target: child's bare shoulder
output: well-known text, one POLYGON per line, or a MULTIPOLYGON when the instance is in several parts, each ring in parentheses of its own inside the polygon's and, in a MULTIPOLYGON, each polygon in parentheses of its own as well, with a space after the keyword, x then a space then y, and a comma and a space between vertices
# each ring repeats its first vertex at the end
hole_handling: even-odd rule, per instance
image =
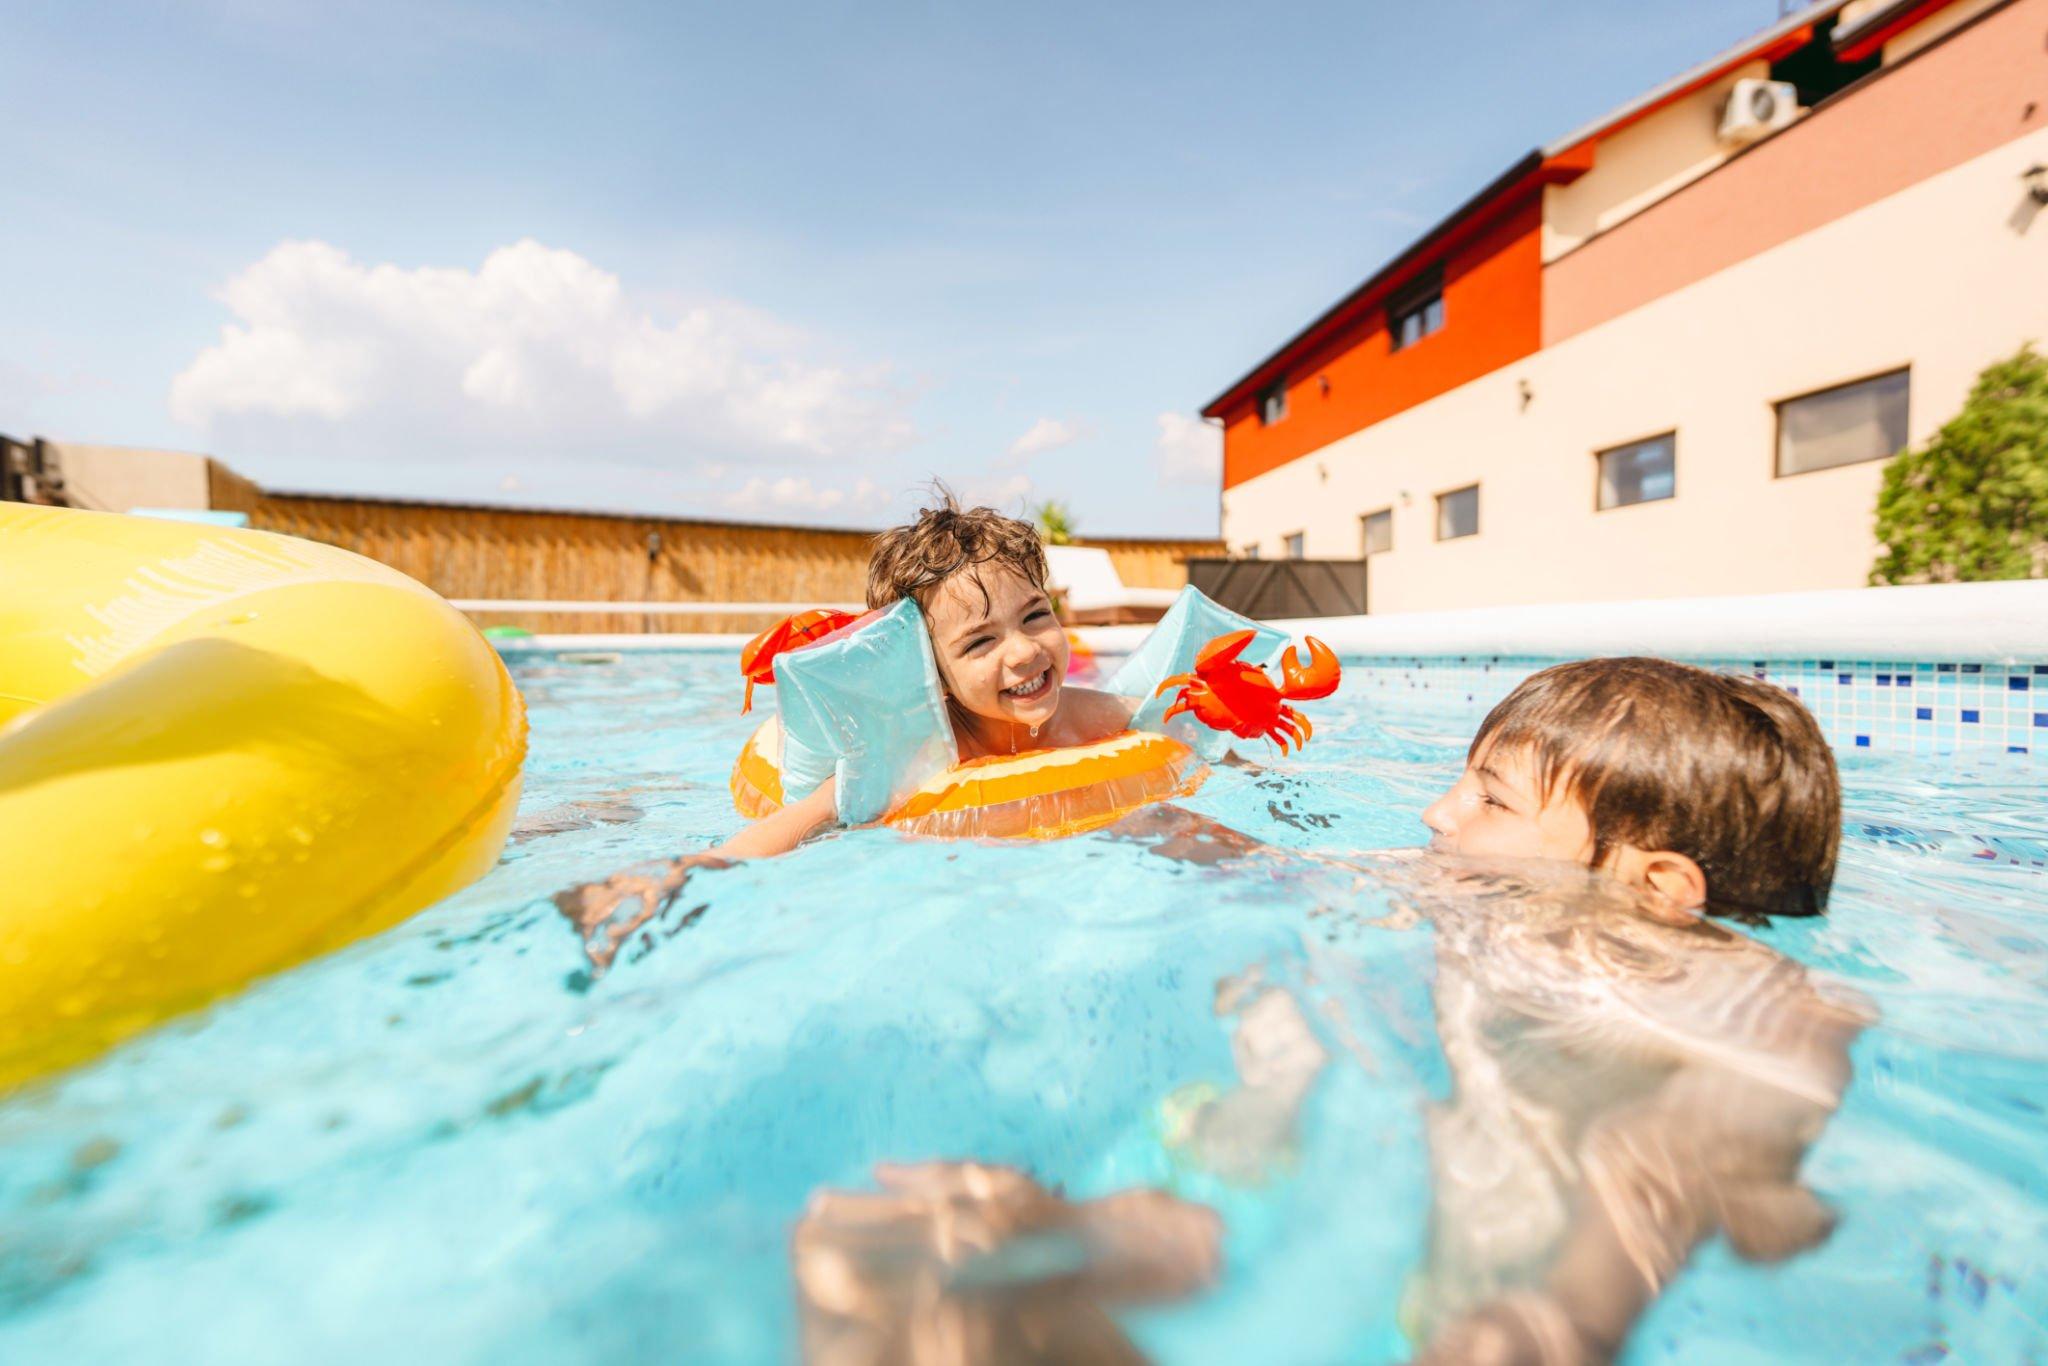
POLYGON ((1105 737, 1127 727, 1141 702, 1139 698, 1118 695, 1084 687, 1068 686, 1064 691, 1063 699, 1072 709, 1072 715, 1077 730, 1105 737))

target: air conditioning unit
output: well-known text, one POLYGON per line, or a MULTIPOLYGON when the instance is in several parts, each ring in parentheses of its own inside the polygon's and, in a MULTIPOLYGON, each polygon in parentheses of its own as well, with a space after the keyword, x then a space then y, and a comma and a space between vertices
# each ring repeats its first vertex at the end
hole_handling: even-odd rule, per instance
POLYGON ((1788 82, 1746 78, 1734 82, 1725 104, 1719 129, 1719 137, 1724 142, 1740 144, 1754 141, 1793 122, 1801 111, 1795 87, 1788 82))

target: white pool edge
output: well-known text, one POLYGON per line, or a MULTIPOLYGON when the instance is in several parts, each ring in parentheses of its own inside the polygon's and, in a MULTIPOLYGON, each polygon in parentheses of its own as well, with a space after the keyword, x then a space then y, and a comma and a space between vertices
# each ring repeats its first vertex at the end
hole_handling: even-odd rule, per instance
MULTIPOLYGON (((1967 660, 2006 664, 2048 662, 2048 579, 1698 598, 1538 605, 1456 611, 1288 620, 1273 623, 1297 635, 1314 634, 1344 655, 1373 657, 1448 657, 1563 658, 1642 654, 1682 659, 1808 659, 1967 660)), ((571 650, 736 650, 749 636, 737 633, 545 634, 493 642, 506 654, 571 650)), ((1082 627, 1078 634, 1095 650, 1118 654, 1136 647, 1149 626, 1082 627)))

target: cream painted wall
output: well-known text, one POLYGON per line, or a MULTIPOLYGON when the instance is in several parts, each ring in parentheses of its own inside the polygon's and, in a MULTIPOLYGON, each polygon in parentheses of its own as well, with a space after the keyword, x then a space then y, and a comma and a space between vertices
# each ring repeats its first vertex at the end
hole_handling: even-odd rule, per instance
POLYGON ((1570 184, 1545 187, 1543 261, 1549 261, 1712 170, 1737 148, 1719 141, 1717 132, 1724 103, 1736 79, 1768 77, 1769 63, 1756 61, 1612 136, 1599 140, 1592 169, 1570 184))
POLYGON ((2001 2, 2001 0, 1959 0, 1890 39, 1883 47, 1883 65, 1894 65, 1905 57, 2001 2))
POLYGON ((1374 613, 1531 603, 1819 589, 1862 585, 1876 550, 1870 524, 1883 462, 1774 478, 1775 400, 1911 364, 1910 439, 1919 443, 1956 411, 1979 369, 2031 339, 2048 345, 2048 212, 2025 214, 2020 172, 2048 157, 2048 131, 2035 133, 1223 493, 1225 539, 1280 556, 1283 534, 1305 530, 1308 556, 1356 557, 1361 513, 1394 507, 1394 550, 1372 560, 1370 599, 1374 613), (1595 451, 1672 429, 1677 429, 1677 496, 1669 501, 1595 512, 1595 451), (1434 493, 1480 482, 1481 534, 1442 544, 1434 540, 1434 493))

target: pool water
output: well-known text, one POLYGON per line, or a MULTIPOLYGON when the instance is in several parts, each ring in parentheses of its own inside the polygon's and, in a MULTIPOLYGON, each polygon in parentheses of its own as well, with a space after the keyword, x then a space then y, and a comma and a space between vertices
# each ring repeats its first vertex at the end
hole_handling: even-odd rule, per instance
MULTIPOLYGON (((727 655, 523 656, 513 668, 532 710, 533 749, 519 832, 490 877, 387 934, 275 978, 0 1107, 0 1361, 780 1361, 798 1353, 790 1232, 817 1189, 871 1190, 876 1163, 965 1158, 1014 1166, 1076 1202, 1144 1186, 1217 1211, 1225 1231, 1214 1289, 1119 1316, 1136 1345, 1162 1362, 1309 1363, 1403 1359, 1402 1305, 1428 1241, 1432 1190, 1424 1114, 1450 1085, 1432 1000, 1437 932, 1384 919, 1398 898, 1346 866, 1424 838, 1416 813, 1457 773, 1477 709, 1377 716, 1344 695, 1313 705, 1315 743, 1264 770, 1220 770, 1188 806, 1276 849, 1212 866, 1161 856, 1156 843, 1105 833, 1044 845, 939 844, 863 830, 818 841, 783 859, 703 873, 599 975, 548 895, 630 863, 704 845, 734 828, 726 771, 749 727, 727 655), (1221 1161, 1184 1142, 1189 1107, 1241 1087, 1228 996, 1244 984, 1288 994, 1326 1060, 1264 1140, 1221 1161)), ((1854 1042, 1848 1098, 1805 1159, 1804 1178, 1840 1215, 1825 1245, 1777 1265, 1750 1264, 1710 1241, 1637 1328, 1630 1362, 2048 1360, 2048 855, 2039 770, 2024 757, 1843 755, 1848 834, 1829 918, 1755 932, 1766 945, 1856 990, 1882 1017, 1854 1042)))

